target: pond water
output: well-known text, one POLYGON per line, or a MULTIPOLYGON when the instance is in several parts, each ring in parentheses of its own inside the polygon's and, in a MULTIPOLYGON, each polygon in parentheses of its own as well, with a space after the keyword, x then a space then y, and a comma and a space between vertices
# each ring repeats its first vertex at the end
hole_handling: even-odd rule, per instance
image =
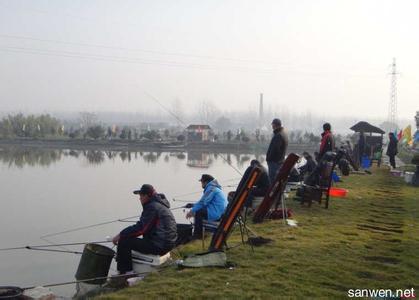
MULTIPOLYGON (((158 152, 152 151, 134 152, 86 150, 66 150, 12 147, 0 146, 0 199, 1 203, 0 216, 0 248, 93 241, 104 241, 106 236, 112 236, 129 224, 116 221, 120 219, 141 214, 141 207, 138 197, 131 192, 145 182, 153 184, 158 192, 164 193, 174 208, 199 199, 202 189, 198 180, 202 173, 209 173, 216 177, 226 192, 233 190, 241 177, 235 169, 243 173, 252 158, 257 158, 264 163, 264 155, 248 154, 189 152, 158 152), (108 221, 115 221, 105 225, 60 234, 56 233, 108 221)), ((0 286, 11 285, 25 287, 73 281, 81 255, 74 254, 39 251, 23 249, 23 250, 0 251, 0 286)), ((69 297, 74 293, 74 286, 67 285, 51 289, 59 295, 69 297)), ((173 210, 178 223, 187 223, 183 209, 173 210)), ((68 246, 54 249, 78 251, 82 251, 83 246, 68 246)))

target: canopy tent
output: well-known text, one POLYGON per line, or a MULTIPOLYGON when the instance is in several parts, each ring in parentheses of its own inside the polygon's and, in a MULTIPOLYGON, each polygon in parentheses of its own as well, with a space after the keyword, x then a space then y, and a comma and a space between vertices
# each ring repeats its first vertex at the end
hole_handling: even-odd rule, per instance
POLYGON ((370 123, 363 121, 361 121, 351 127, 350 129, 356 132, 372 133, 385 134, 385 131, 377 127, 370 124, 370 123))

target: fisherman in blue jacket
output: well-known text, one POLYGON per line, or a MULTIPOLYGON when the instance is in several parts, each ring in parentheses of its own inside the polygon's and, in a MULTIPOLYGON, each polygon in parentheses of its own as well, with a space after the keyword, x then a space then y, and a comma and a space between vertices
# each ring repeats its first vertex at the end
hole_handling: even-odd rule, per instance
POLYGON ((129 226, 124 229, 112 239, 113 243, 117 246, 117 269, 120 274, 126 274, 132 272, 132 262, 131 249, 145 254, 164 255, 175 247, 177 236, 177 228, 175 219, 170 209, 170 204, 163 194, 158 194, 152 185, 148 184, 144 184, 139 190, 135 190, 133 193, 139 196, 143 209, 142 213, 139 220, 136 224, 129 226), (142 236, 141 239, 136 237, 142 236))
POLYGON ((227 199, 224 193, 222 192, 221 187, 217 181, 214 177, 208 174, 203 174, 200 179, 203 190, 204 188, 203 194, 201 198, 198 202, 194 204, 191 210, 187 213, 186 218, 194 217, 194 237, 199 239, 202 235, 202 226, 203 220, 213 221, 217 221, 220 219, 226 208, 228 203, 227 199))

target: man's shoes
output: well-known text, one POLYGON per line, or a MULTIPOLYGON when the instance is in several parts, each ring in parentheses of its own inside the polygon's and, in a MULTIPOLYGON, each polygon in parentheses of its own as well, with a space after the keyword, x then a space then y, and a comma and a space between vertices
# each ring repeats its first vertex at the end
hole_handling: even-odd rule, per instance
POLYGON ((122 288, 127 286, 127 279, 138 276, 138 274, 131 270, 132 271, 123 272, 119 272, 113 275, 111 275, 108 281, 107 285, 108 287, 117 288, 122 288))

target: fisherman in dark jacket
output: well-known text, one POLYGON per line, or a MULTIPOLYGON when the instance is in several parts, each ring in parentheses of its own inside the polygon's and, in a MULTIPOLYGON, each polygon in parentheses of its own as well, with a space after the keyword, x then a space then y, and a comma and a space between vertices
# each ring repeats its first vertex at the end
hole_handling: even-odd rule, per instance
POLYGON ((396 168, 395 157, 397 155, 398 151, 398 141, 394 133, 390 131, 389 136, 389 143, 387 148, 386 155, 389 156, 390 164, 393 169, 396 168))
POLYGON ((288 137, 284 129, 280 120, 276 118, 271 123, 274 134, 272 138, 266 155, 266 159, 268 166, 269 177, 271 184, 274 180, 277 172, 284 161, 285 155, 287 149, 288 143, 288 137))
POLYGON ((331 127, 330 123, 325 123, 324 125, 323 123, 323 128, 324 132, 320 135, 322 136, 320 148, 319 153, 317 159, 318 162, 320 162, 323 156, 326 152, 334 151, 335 147, 335 144, 333 135, 331 131, 331 127))
MULTIPOLYGON (((266 170, 258 160, 255 159, 251 161, 250 165, 246 170, 243 176, 243 178, 247 178, 252 170, 252 169, 256 167, 260 169, 261 173, 254 185, 250 190, 247 198, 245 203, 245 207, 250 208, 252 207, 252 203, 255 197, 264 197, 268 190, 270 185, 270 182, 268 174, 266 170)), ((237 188, 237 192, 241 188, 240 186, 237 188)))
POLYGON ((135 194, 139 194, 140 200, 143 207, 143 211, 137 223, 124 229, 112 239, 113 243, 118 245, 117 250, 117 269, 121 275, 132 270, 132 262, 131 249, 146 254, 161 255, 165 254, 174 248, 177 238, 177 228, 175 219, 170 209, 170 205, 166 198, 162 194, 158 194, 150 184, 144 184, 140 189, 133 192, 135 194), (142 238, 136 238, 142 235, 142 238))

